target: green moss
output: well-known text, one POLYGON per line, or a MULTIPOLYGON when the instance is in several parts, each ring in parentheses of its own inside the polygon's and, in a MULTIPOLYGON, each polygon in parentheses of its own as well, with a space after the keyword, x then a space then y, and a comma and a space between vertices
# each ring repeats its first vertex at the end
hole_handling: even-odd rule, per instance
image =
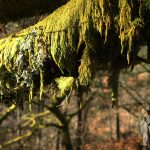
MULTIPOLYGON (((40 75, 40 98, 41 98, 44 85, 44 77, 49 75, 45 75, 43 69, 46 59, 54 61, 61 71, 63 76, 65 69, 72 77, 57 79, 58 87, 62 90, 62 95, 72 88, 75 76, 74 72, 78 70, 80 85, 85 86, 89 86, 94 76, 96 69, 95 65, 97 61, 100 62, 96 56, 96 54, 102 52, 103 48, 99 49, 95 49, 94 40, 91 39, 96 35, 92 33, 99 33, 100 37, 98 42, 105 46, 110 30, 114 30, 114 35, 120 38, 120 44, 122 48, 122 51, 127 58, 128 62, 130 62, 131 52, 134 47, 134 43, 143 24, 143 19, 139 17, 132 18, 132 9, 136 9, 128 3, 128 0, 119 0, 119 5, 115 3, 118 12, 113 11, 113 6, 110 1, 102 0, 72 0, 57 10, 42 21, 20 32, 0 40, 0 70, 3 72, 0 76, 0 84, 1 82, 0 92, 9 95, 9 92, 14 93, 21 89, 25 89, 28 93, 31 101, 32 97, 32 92, 34 88, 33 83, 33 79, 35 75, 40 75), (84 41, 86 47, 83 51, 83 55, 81 56, 81 60, 78 58, 81 53, 79 48, 84 41), (9 82, 9 87, 7 81, 14 81, 13 83, 9 82), (3 77, 10 75, 12 76, 8 78, 3 77), (81 63, 78 67, 79 61, 81 61, 81 63)), ((119 55, 121 50, 118 50, 119 55)), ((113 53, 113 50, 109 53, 113 53)), ((55 76, 52 80, 55 80, 55 76)))
POLYGON ((130 62, 130 54, 133 48, 133 44, 135 39, 137 38, 135 37, 138 37, 139 32, 137 31, 141 31, 138 29, 142 28, 142 27, 144 23, 143 24, 143 19, 141 18, 137 18, 133 19, 132 16, 133 15, 132 12, 133 7, 129 2, 128 0, 122 0, 118 1, 121 3, 119 3, 120 11, 119 22, 118 22, 119 24, 120 32, 121 48, 122 46, 121 52, 123 53, 127 46, 127 59, 129 64, 130 62))
POLYGON ((71 90, 73 90, 74 87, 75 89, 75 79, 72 77, 62 77, 55 79, 56 83, 57 83, 58 87, 61 91, 61 95, 63 96, 66 95, 67 96, 71 90))
POLYGON ((79 72, 79 79, 80 85, 85 86, 89 86, 93 78, 95 69, 94 58, 92 58, 90 54, 90 50, 87 46, 84 50, 83 56, 82 56, 81 60, 81 64, 80 64, 78 72, 79 72))

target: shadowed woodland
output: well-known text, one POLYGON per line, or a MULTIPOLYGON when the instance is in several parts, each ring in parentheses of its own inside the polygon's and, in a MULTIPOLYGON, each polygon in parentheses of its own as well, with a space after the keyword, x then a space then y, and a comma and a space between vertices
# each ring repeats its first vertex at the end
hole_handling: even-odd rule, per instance
POLYGON ((115 150, 141 150, 150 149, 150 103, 149 96, 150 88, 149 84, 150 80, 150 69, 149 65, 150 61, 150 0, 144 0, 65 0, 28 0, 16 1, 0 0, 0 100, 1 104, 0 109, 0 149, 19 150, 27 149, 34 150, 45 150, 49 149, 56 150, 98 150, 106 150, 110 149, 115 150))

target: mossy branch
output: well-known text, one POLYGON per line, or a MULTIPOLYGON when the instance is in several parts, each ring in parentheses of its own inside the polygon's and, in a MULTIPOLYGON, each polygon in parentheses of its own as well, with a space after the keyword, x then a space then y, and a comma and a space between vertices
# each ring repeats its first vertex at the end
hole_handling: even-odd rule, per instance
POLYGON ((5 120, 6 120, 10 113, 16 109, 16 106, 17 105, 13 104, 8 108, 7 108, 6 112, 2 115, 0 115, 0 124, 5 120))
MULTIPOLYGON (((132 60, 133 54, 137 56, 138 51, 135 47, 135 43, 138 39, 139 30, 143 27, 143 19, 139 15, 133 16, 133 10, 138 8, 132 8, 128 0, 119 0, 119 6, 116 2, 115 8, 117 8, 117 12, 113 11, 115 5, 111 2, 104 0, 72 0, 57 10, 42 21, 18 33, 10 35, 10 36, 0 40, 0 90, 1 100, 4 104, 7 99, 11 97, 18 103, 23 102, 23 98, 29 95, 30 104, 33 97, 35 88, 36 90, 37 88, 35 84, 34 85, 37 75, 40 80, 40 84, 39 88, 40 92, 40 98, 42 97, 42 93, 44 86, 45 79, 49 77, 54 72, 50 71, 48 75, 45 70, 45 65, 47 62, 53 62, 59 69, 63 78, 67 74, 68 79, 71 78, 74 80, 78 78, 80 86, 89 86, 99 65, 106 65, 115 60, 118 55, 126 56, 128 64, 132 64, 132 60), (117 37, 118 41, 117 42, 119 48, 114 52, 114 47, 111 48, 111 42, 106 40, 111 36, 117 37), (104 55, 104 61, 98 60, 104 55), (84 48, 81 48, 82 43, 84 43, 84 48)), ((69 85, 64 85, 64 87, 60 87, 60 83, 58 88, 63 88, 62 94, 63 92, 64 94, 69 85)), ((55 75, 52 77, 51 81, 55 81, 55 79, 59 77, 55 75)), ((52 70, 49 63, 49 69, 52 70)), ((74 84, 72 84, 72 89, 74 84)))

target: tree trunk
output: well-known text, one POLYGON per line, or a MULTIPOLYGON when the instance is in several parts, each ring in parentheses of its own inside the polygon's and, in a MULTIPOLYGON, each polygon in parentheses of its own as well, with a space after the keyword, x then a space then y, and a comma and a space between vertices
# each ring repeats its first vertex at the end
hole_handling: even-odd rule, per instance
POLYGON ((77 114, 78 119, 77 122, 78 120, 77 125, 77 141, 76 146, 77 144, 76 150, 81 150, 81 145, 82 141, 81 137, 82 127, 82 110, 80 108, 81 103, 79 99, 77 102, 77 108, 79 109, 78 116, 77 114))
POLYGON ((112 121, 112 117, 111 113, 112 113, 110 109, 108 110, 109 112, 109 122, 110 132, 110 136, 112 140, 113 138, 113 134, 112 121))
MULTIPOLYGON (((42 131, 40 130, 36 131, 38 132, 37 135, 36 142, 37 150, 41 150, 41 145, 42 135, 42 131)), ((44 100, 38 100, 37 112, 39 113, 44 111, 44 100)), ((41 118, 37 118, 37 122, 40 124, 42 124, 42 119, 41 118)))
POLYGON ((117 109, 116 114, 116 138, 119 142, 120 138, 120 118, 119 113, 118 102, 117 100, 116 109, 117 109))
POLYGON ((56 146, 55 150, 60 150, 60 129, 58 129, 57 133, 56 146))
POLYGON ((71 141, 70 134, 68 126, 66 126, 64 127, 62 133, 63 131, 63 141, 62 142, 64 143, 62 143, 65 149, 68 150, 73 150, 72 144, 71 141))
POLYGON ((70 136, 69 127, 69 121, 67 120, 66 113, 61 112, 59 108, 54 104, 54 105, 53 107, 49 107, 49 109, 58 119, 61 123, 62 125, 61 130, 62 128, 62 147, 66 149, 67 150, 73 150, 73 149, 70 136))
MULTIPOLYGON (((21 132, 22 132, 20 125, 19 127, 19 122, 21 118, 21 112, 18 108, 17 113, 17 118, 18 124, 17 135, 18 137, 21 136, 21 132)), ((23 146, 22 142, 19 140, 18 143, 18 148, 19 150, 23 150, 24 149, 23 146)))

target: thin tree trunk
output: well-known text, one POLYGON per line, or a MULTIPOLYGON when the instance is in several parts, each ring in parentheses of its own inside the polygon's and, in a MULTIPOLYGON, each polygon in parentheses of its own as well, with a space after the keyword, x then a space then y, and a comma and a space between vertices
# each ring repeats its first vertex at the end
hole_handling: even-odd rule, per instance
MULTIPOLYGON (((20 126, 19 123, 21 116, 21 112, 18 108, 17 113, 18 126, 17 135, 18 137, 22 135, 21 134, 22 131, 20 126)), ((19 150, 23 150, 24 148, 23 149, 23 145, 20 140, 19 142, 18 140, 18 144, 19 150)))
POLYGON ((60 129, 58 129, 57 133, 56 146, 55 150, 60 150, 60 129))
MULTIPOLYGON (((41 144, 42 134, 41 130, 38 130, 38 134, 36 139, 37 149, 37 150, 41 150, 41 144)), ((39 101, 38 99, 39 103, 37 107, 37 111, 38 113, 43 112, 44 108, 44 101, 40 100, 39 101)), ((39 122, 39 124, 42 124, 42 119, 41 118, 37 118, 37 122, 39 122)))
POLYGON ((149 63, 150 61, 150 43, 148 41, 147 46, 148 46, 147 53, 147 59, 149 63))
POLYGON ((61 127, 62 131, 62 146, 67 150, 73 150, 71 139, 70 136, 71 138, 69 130, 69 121, 67 119, 66 114, 61 112, 57 106, 56 108, 55 104, 53 107, 49 107, 49 110, 58 118, 62 125, 62 129, 61 127))
MULTIPOLYGON (((131 115, 128 111, 129 118, 128 123, 128 130, 130 133, 131 128, 130 130, 131 126, 131 115)), ((130 105, 132 105, 131 102, 131 98, 130 101, 130 105)))
POLYGON ((63 133, 63 143, 62 143, 65 149, 68 150, 73 150, 72 144, 71 141, 70 134, 68 126, 65 126, 62 131, 63 133))
POLYGON ((116 137, 119 142, 120 139, 120 120, 119 111, 118 102, 117 100, 116 109, 116 137))
POLYGON ((82 110, 80 108, 81 103, 79 99, 77 102, 77 107, 79 110, 77 117, 78 117, 77 124, 77 143, 76 150, 81 150, 82 138, 81 140, 82 130, 82 110))
POLYGON ((111 110, 109 108, 109 121, 110 131, 110 135, 111 139, 113 139, 113 135, 112 137, 113 132, 112 123, 112 119, 111 110))

